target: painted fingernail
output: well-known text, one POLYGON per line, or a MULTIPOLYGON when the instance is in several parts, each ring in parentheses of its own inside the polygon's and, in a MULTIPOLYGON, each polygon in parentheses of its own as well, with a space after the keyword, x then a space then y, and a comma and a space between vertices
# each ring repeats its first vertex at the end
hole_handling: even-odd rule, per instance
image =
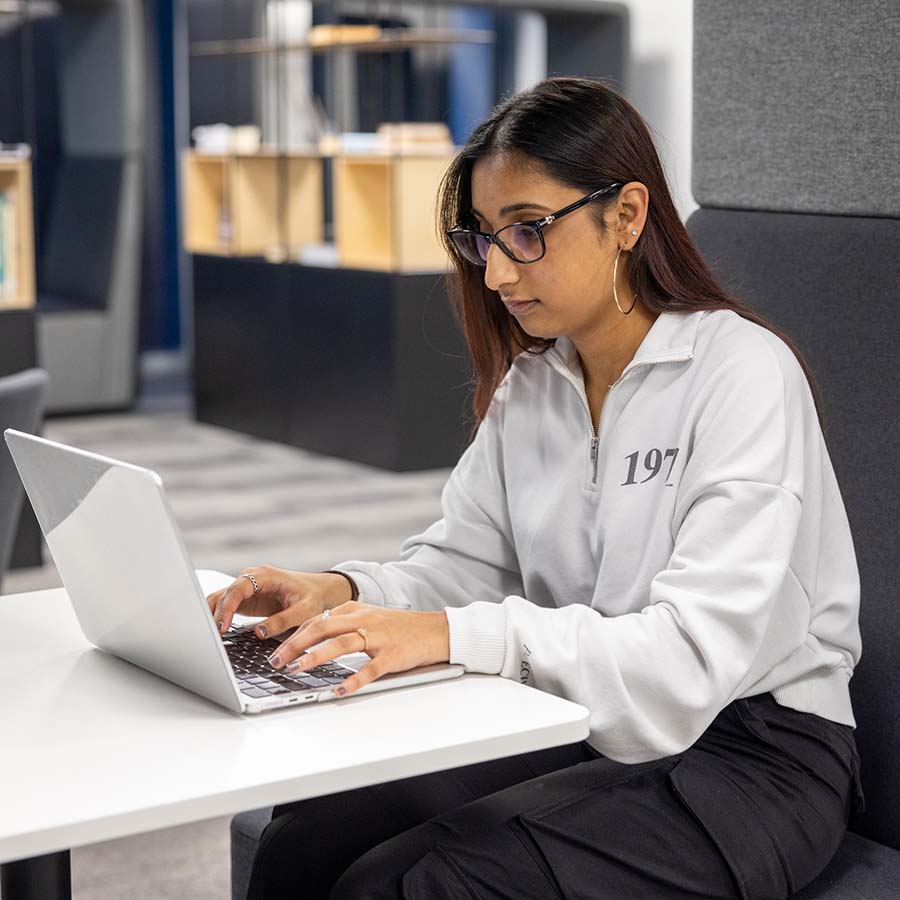
POLYGON ((223 632, 224 630, 224 621, 220 620, 217 624, 219 632, 223 632))
POLYGON ((274 667, 277 667, 281 665, 281 659, 278 653, 272 655, 268 658, 268 662, 274 667))
POLYGON ((264 625, 260 625, 257 629, 258 636, 261 638, 266 638, 268 635, 268 629, 264 625))
POLYGON ((338 686, 336 690, 337 695, 342 697, 347 693, 347 689, 343 686, 338 686))
POLYGON ((304 670, 306 664, 307 656, 303 655, 287 665, 285 669, 288 673, 293 674, 304 670))

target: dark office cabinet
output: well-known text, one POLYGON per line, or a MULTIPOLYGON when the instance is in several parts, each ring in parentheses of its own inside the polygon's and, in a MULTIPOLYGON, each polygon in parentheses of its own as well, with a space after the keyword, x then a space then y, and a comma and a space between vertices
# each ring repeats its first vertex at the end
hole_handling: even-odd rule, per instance
POLYGON ((453 466, 464 448, 469 425, 470 374, 464 341, 449 307, 443 274, 413 274, 312 267, 289 263, 271 264, 263 260, 199 255, 193 257, 195 322, 195 391, 197 420, 312 450, 398 471, 453 466))

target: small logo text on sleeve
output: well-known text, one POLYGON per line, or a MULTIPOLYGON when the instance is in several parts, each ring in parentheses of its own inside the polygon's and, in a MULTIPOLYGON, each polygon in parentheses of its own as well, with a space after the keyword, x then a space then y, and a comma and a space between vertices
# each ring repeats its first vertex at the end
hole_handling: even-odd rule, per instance
POLYGON ((528 648, 527 644, 523 644, 523 655, 520 662, 520 671, 519 675, 520 683, 527 685, 530 679, 532 670, 531 665, 528 659, 531 655, 532 651, 528 648))

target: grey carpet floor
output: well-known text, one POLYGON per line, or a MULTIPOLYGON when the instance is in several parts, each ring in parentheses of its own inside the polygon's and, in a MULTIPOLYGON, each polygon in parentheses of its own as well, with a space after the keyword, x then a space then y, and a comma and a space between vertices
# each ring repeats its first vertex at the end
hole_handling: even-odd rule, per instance
MULTIPOLYGON (((384 561, 396 559, 403 539, 424 529, 440 515, 440 491, 450 471, 446 469, 412 473, 393 473, 268 442, 193 422, 186 411, 162 407, 158 412, 145 406, 142 413, 51 419, 44 426, 44 436, 156 470, 162 479, 194 566, 235 573, 244 567, 264 563, 301 571, 320 571, 348 558, 384 561)), ((71 855, 74 900, 226 900, 230 897, 229 818, 220 818, 74 849, 71 855)), ((59 578, 45 547, 43 567, 8 572, 2 588, 7 594, 59 586, 59 578)))

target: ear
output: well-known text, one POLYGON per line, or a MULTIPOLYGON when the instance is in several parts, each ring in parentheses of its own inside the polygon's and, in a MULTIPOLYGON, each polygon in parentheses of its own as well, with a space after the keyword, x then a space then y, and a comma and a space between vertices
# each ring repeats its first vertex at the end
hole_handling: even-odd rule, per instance
POLYGON ((649 206, 649 192, 646 186, 640 182, 627 182, 619 192, 615 209, 615 233, 620 246, 624 249, 629 250, 633 248, 634 244, 639 238, 645 225, 649 206), (635 236, 631 231, 638 231, 635 236))

